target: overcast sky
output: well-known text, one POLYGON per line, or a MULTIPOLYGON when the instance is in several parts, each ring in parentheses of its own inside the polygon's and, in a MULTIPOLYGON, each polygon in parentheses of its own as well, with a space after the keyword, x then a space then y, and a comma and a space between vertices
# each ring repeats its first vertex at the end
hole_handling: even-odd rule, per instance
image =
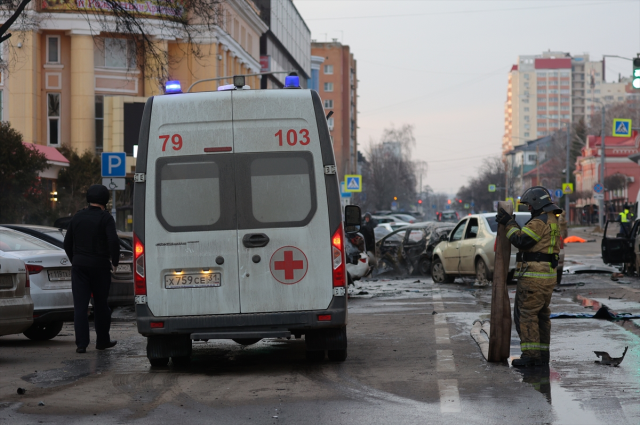
MULTIPOLYGON (((538 1, 372 0, 293 0, 312 32, 312 39, 327 41, 335 38, 350 46, 358 62, 359 96, 358 150, 365 151, 371 140, 378 140, 383 129, 391 125, 413 124, 417 141, 413 156, 430 164, 426 181, 434 190, 454 193, 473 175, 485 156, 500 156, 508 73, 520 54, 538 54, 549 49, 577 54, 589 53, 591 60, 600 60, 603 54, 631 57, 640 52, 640 0, 626 1, 552 0, 538 1)), ((632 62, 617 59, 606 59, 607 81, 617 80, 618 74, 630 75, 632 62)))

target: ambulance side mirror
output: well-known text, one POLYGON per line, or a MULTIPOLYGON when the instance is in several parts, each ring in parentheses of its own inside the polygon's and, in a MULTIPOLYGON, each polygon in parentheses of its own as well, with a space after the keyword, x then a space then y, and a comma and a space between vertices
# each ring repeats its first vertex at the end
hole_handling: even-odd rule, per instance
POLYGON ((359 230, 361 223, 361 212, 360 207, 353 205, 349 205, 345 207, 345 232, 356 232, 359 230))

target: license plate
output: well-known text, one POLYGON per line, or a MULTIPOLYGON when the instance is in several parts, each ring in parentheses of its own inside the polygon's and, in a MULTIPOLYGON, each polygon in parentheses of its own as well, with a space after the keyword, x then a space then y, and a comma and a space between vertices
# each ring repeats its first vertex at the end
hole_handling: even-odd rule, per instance
POLYGON ((9 289, 13 288, 13 275, 11 274, 6 274, 4 275, 0 275, 0 289, 9 289))
POLYGON ((71 279, 71 271, 72 270, 69 269, 65 270, 49 270, 48 273, 49 281, 70 281, 71 279))
POLYGON ((129 264, 122 264, 118 265, 115 272, 118 273, 130 273, 131 271, 131 265, 129 264))
POLYGON ((221 272, 213 272, 211 273, 188 273, 177 275, 165 275, 165 287, 168 289, 180 288, 211 287, 221 287, 221 272))

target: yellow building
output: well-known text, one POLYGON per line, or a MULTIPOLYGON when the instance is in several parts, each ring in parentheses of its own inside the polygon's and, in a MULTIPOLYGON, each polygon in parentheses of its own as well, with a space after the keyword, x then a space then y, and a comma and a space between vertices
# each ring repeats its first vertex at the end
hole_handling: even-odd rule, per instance
MULTIPOLYGON (((3 44, 3 56, 8 64, 0 84, 1 119, 6 121, 23 134, 25 142, 54 147, 69 144, 80 152, 123 151, 127 153, 127 172, 132 173, 135 167, 134 152, 144 103, 148 97, 164 93, 161 82, 150 70, 156 65, 142 54, 140 44, 127 34, 100 32, 101 24, 77 12, 85 0, 76 0, 75 6, 62 0, 39 3, 38 9, 25 12, 43 17, 34 31, 21 31, 14 25, 12 37, 3 44)), ((260 72, 260 36, 269 28, 260 18, 258 10, 250 0, 225 0, 219 25, 195 40, 203 57, 197 59, 182 39, 164 35, 161 26, 152 38, 169 59, 167 70, 168 80, 179 80, 184 91, 197 80, 260 72)), ((196 85, 192 92, 214 90, 218 85, 231 83, 225 80, 196 85)), ((253 88, 259 88, 259 77, 249 77, 246 82, 253 88)), ((161 21, 151 15, 147 20, 151 29, 161 21)))

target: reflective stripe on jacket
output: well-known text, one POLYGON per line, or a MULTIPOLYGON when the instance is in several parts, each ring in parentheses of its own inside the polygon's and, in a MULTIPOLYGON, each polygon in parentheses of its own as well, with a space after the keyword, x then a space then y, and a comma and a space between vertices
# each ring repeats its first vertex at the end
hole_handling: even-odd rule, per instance
MULTIPOLYGON (((520 228, 516 221, 512 219, 507 224, 507 236, 512 244, 519 249, 520 252, 526 252, 550 254, 558 254, 560 250, 559 243, 560 234, 557 216, 552 213, 543 213, 529 220, 525 226, 520 228)), ((516 270, 516 277, 523 277, 539 279, 556 279, 557 275, 556 270, 550 262, 542 262, 530 261, 524 268, 520 262, 516 270)))

